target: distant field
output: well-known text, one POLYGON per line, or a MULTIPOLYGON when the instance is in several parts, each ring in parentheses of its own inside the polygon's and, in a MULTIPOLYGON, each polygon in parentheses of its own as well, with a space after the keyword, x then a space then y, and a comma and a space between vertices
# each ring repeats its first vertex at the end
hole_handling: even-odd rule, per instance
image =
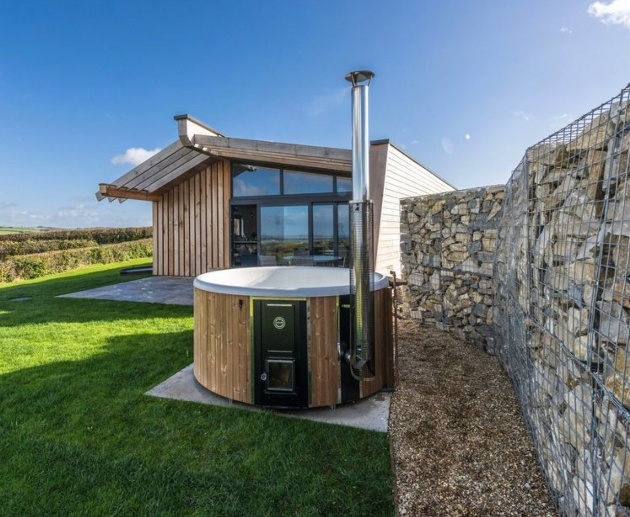
POLYGON ((0 226, 0 235, 12 234, 29 233, 34 233, 39 232, 47 230, 42 228, 18 227, 8 227, 0 226))

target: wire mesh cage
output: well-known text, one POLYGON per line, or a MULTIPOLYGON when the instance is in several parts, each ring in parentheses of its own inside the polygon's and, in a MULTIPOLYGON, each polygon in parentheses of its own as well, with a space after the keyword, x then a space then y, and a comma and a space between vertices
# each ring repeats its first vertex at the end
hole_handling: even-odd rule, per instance
POLYGON ((512 379, 555 502, 562 515, 630 516, 630 444, 628 440, 630 395, 630 287, 628 283, 630 248, 630 218, 628 169, 630 146, 629 86, 617 96, 529 149, 507 184, 495 263, 496 289, 494 312, 497 355, 512 379))

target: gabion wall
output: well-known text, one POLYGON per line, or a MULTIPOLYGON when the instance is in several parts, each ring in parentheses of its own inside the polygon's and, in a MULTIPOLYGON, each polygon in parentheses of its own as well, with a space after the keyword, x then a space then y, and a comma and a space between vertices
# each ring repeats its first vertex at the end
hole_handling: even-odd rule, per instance
POLYGON ((497 355, 513 380, 532 431, 541 464, 562 515, 630 515, 630 452, 628 433, 630 398, 630 353, 626 350, 630 337, 630 287, 628 283, 630 248, 630 184, 627 173, 630 144, 630 111, 628 107, 629 89, 529 150, 507 184, 495 267, 496 292, 494 311, 497 355))
POLYGON ((492 351, 493 343, 492 311, 494 287, 493 268, 504 190, 504 186, 472 189, 406 199, 401 202, 401 239, 403 274, 408 284, 407 294, 408 312, 412 317, 420 319, 425 323, 434 324, 481 348, 492 351))
MULTIPOLYGON (((460 327, 451 310, 468 304, 465 299, 486 299, 493 308, 485 323, 492 324, 494 343, 486 336, 485 348, 496 354, 512 380, 535 443, 541 465, 561 516, 630 516, 630 444, 628 435, 630 416, 630 291, 630 182, 628 170, 630 158, 630 85, 616 97, 529 149, 503 191, 493 191, 502 213, 496 213, 496 228, 473 229, 471 219, 464 220, 472 240, 498 236, 494 251, 492 276, 487 267, 475 277, 461 268, 445 268, 445 238, 451 238, 454 211, 436 208, 450 206, 453 193, 404 201, 402 205, 402 231, 403 278, 409 281, 410 314, 435 322, 451 332, 460 327), (454 283, 457 287, 449 298, 446 291, 454 283), (488 281, 494 295, 487 296, 488 281)), ((466 199, 473 207, 487 199, 490 188, 477 190, 476 199, 466 199)), ((475 332, 479 333, 481 321, 471 319, 475 332)), ((467 233, 462 226, 455 233, 467 233)), ((455 242, 469 242, 465 236, 455 242)))

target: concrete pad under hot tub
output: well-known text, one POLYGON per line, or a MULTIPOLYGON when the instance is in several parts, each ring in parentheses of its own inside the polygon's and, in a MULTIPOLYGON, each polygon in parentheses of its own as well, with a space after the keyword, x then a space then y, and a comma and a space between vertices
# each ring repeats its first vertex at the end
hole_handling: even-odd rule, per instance
MULTIPOLYGON (((351 427, 381 432, 388 432, 388 425, 391 394, 386 392, 379 392, 368 398, 353 403, 349 403, 330 408, 320 408, 304 410, 273 410, 277 415, 351 427)), ((230 400, 210 392, 197 382, 193 373, 193 365, 191 364, 157 386, 148 391, 146 395, 161 398, 192 402, 223 407, 233 407, 253 411, 272 411, 266 409, 230 400)))

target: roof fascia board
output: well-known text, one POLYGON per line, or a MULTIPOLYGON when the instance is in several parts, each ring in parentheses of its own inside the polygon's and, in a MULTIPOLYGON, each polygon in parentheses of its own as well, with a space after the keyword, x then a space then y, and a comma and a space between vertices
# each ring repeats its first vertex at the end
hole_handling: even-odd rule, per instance
POLYGON ((283 156, 287 159, 293 158, 296 163, 301 159, 317 161, 328 164, 334 162, 351 167, 352 161, 351 151, 346 149, 271 142, 255 140, 220 137, 215 137, 204 135, 195 135, 192 142, 196 148, 205 152, 222 152, 226 157, 230 154, 238 154, 249 153, 253 155, 272 155, 283 156))
POLYGON ((352 166, 350 163, 335 161, 328 161, 321 159, 287 156, 286 154, 253 152, 230 149, 223 150, 219 149, 210 150, 206 149, 204 153, 212 157, 253 163, 264 164, 271 166, 280 166, 299 169, 310 169, 351 174, 352 166))

